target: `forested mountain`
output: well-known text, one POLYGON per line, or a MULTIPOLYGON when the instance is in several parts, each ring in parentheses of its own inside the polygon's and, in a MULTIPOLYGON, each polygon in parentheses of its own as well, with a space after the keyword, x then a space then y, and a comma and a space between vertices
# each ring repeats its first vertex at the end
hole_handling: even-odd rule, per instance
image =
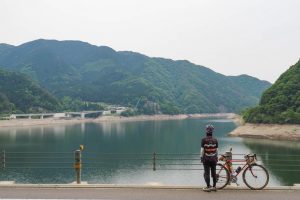
POLYGON ((133 106, 137 106, 141 112, 150 114, 160 112, 173 114, 178 113, 222 112, 237 112, 246 107, 256 105, 262 92, 272 84, 244 75, 235 77, 222 75, 202 66, 196 65, 185 60, 175 61, 170 59, 154 58, 137 53, 125 51, 116 51, 108 47, 102 46, 98 47, 84 42, 75 41, 37 40, 17 46, 6 48, 0 48, 0 66, 27 74, 36 80, 53 94, 60 98, 66 96, 87 101, 102 102, 133 106))
POLYGON ((0 55, 9 50, 9 49, 14 47, 14 46, 6 44, 2 44, 1 42, 0 47, 0 55))
POLYGON ((295 123, 300 124, 300 59, 296 64, 290 67, 286 72, 282 74, 276 82, 268 89, 263 93, 260 103, 257 107, 252 108, 248 110, 244 113, 244 118, 246 122, 259 123, 295 123))
POLYGON ((58 100, 49 93, 44 90, 29 78, 24 75, 17 72, 11 72, 1 69, 0 70, 0 114, 11 113, 21 113, 32 112, 30 113, 38 112, 55 111, 60 109, 60 105, 58 100))
POLYGON ((247 92, 249 92, 249 96, 251 94, 253 97, 254 98, 261 96, 262 92, 262 91, 266 90, 266 85, 269 85, 269 82, 265 81, 261 81, 258 79, 257 78, 246 75, 241 75, 239 76, 229 76, 229 78, 233 80, 235 84, 238 84, 240 88, 244 90, 245 94, 247 92), (253 84, 255 83, 262 83, 260 84, 253 84))

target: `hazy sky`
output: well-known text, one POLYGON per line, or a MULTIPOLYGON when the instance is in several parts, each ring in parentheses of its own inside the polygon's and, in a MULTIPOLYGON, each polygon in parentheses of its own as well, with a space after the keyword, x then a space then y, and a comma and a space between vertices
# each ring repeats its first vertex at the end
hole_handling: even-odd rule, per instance
POLYGON ((7 43, 17 45, 40 38, 63 40, 81 40, 97 45, 106 45, 118 50, 129 50, 139 52, 151 56, 178 59, 186 59, 196 64, 203 65, 226 75, 248 74, 266 80, 273 82, 290 66, 296 63, 300 57, 300 0, 0 0, 0 43, 7 43))

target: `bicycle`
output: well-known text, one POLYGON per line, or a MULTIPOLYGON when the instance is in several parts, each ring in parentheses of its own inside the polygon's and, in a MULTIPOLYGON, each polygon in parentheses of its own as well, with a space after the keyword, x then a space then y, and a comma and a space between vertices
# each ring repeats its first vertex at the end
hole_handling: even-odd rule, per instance
POLYGON ((217 189, 222 189, 229 184, 233 183, 237 183, 237 176, 243 171, 242 178, 243 176, 243 181, 246 185, 248 187, 253 190, 260 190, 266 187, 269 181, 269 174, 265 167, 261 165, 256 163, 257 159, 255 154, 248 154, 244 156, 244 159, 240 159, 232 160, 232 147, 228 153, 228 151, 220 156, 219 160, 225 162, 225 164, 217 163, 217 169, 216 173, 217 179, 217 186, 216 184, 217 189), (234 172, 232 165, 233 162, 246 162, 243 167, 238 167, 234 172))

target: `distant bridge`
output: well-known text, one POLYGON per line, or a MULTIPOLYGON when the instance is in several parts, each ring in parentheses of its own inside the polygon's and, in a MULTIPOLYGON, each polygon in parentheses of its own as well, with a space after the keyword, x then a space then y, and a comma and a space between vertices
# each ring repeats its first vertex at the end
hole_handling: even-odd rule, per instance
POLYGON ((66 117, 72 117, 81 116, 79 117, 83 119, 87 116, 85 115, 96 114, 100 114, 102 115, 104 111, 102 110, 98 111, 90 111, 74 112, 68 112, 64 113, 66 114, 66 117))
POLYGON ((43 119, 45 117, 56 117, 54 116, 58 113, 41 113, 39 114, 14 114, 10 115, 9 119, 10 117, 10 119, 25 118, 31 119, 32 118, 38 118, 43 119))

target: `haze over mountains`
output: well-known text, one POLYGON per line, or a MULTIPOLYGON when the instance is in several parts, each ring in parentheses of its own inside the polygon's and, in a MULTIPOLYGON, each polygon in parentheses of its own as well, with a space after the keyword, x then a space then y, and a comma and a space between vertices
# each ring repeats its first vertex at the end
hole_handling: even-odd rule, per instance
MULTIPOLYGON (((215 72, 203 66, 193 64, 185 60, 176 61, 169 59, 149 57, 138 53, 126 51, 116 51, 108 47, 102 46, 98 47, 81 41, 67 41, 45 40, 40 39, 17 46, 0 44, 0 67, 6 70, 14 71, 26 74, 60 100, 65 96, 85 101, 100 102, 137 107, 141 113, 151 114, 156 113, 167 113, 171 114, 182 113, 193 113, 238 112, 247 107, 256 105, 263 91, 270 87, 270 83, 247 75, 235 76, 226 76, 215 72)), ((8 91, 0 91, 3 95, 8 91)))

